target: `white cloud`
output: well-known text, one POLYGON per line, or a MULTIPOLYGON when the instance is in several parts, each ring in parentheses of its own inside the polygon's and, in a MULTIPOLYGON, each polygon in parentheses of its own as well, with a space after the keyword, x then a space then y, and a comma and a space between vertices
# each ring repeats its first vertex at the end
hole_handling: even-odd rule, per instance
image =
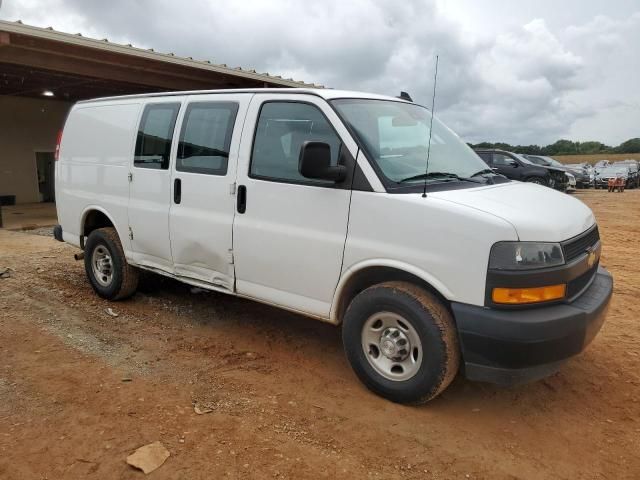
POLYGON ((242 66, 339 88, 356 89, 396 95, 402 90, 409 91, 417 101, 430 105, 435 53, 441 55, 436 112, 468 141, 486 140, 544 144, 565 136, 604 133, 592 139, 610 142, 632 133, 627 119, 638 119, 637 106, 640 102, 632 75, 640 74, 640 64, 630 56, 640 42, 640 13, 619 20, 597 15, 584 24, 551 28, 549 21, 562 4, 539 11, 537 16, 519 24, 501 19, 499 10, 492 13, 493 25, 479 22, 475 31, 473 22, 459 20, 435 0, 370 0, 301 2, 292 0, 250 1, 227 1, 111 0, 107 7, 102 0, 5 0, 0 17, 11 19, 21 18, 27 23, 98 37, 236 66, 242 66), (625 126, 604 115, 617 109, 626 107, 625 126), (625 74, 601 68, 622 62, 628 66, 625 74), (607 128, 593 128, 608 118, 607 128))

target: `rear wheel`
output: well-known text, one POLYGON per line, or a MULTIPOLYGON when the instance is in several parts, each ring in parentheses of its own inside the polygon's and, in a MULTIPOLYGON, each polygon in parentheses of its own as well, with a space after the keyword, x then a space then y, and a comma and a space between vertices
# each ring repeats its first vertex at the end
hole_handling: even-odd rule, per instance
POLYGON ((93 230, 89 235, 85 247, 85 272, 95 292, 101 297, 112 300, 126 299, 135 293, 138 283, 138 271, 127 263, 119 238, 115 229, 110 227, 93 230))
POLYGON ((403 282, 388 282, 368 288, 356 296, 347 309, 343 324, 343 341, 346 354, 355 373, 370 390, 394 402, 420 404, 437 397, 451 382, 459 369, 460 355, 455 325, 449 311, 434 295, 415 285, 403 282))

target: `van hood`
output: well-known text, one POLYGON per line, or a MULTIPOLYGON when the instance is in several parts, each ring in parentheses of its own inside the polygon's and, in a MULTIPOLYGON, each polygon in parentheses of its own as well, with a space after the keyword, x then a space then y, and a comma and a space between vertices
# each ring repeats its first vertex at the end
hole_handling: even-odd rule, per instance
POLYGON ((564 193, 556 191, 550 188, 530 183, 510 182, 509 183, 469 189, 444 191, 430 193, 432 197, 462 205, 494 215, 503 219, 513 225, 521 241, 536 241, 559 242, 575 236, 590 228, 596 222, 592 212, 583 202, 564 193))

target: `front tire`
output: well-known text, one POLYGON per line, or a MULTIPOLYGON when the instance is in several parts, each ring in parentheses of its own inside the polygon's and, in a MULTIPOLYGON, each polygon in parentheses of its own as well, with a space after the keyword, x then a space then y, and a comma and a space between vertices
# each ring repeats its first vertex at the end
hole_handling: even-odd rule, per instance
POLYGON ((460 354, 457 334, 453 319, 446 307, 433 295, 420 287, 406 282, 387 282, 366 289, 355 297, 346 311, 343 324, 343 343, 348 360, 359 379, 372 391, 394 402, 416 404, 426 403, 444 391, 454 378, 459 368, 460 354))
POLYGON ((103 298, 111 300, 119 300, 128 298, 135 293, 138 283, 138 271, 127 263, 118 235, 114 228, 101 228, 93 231, 89 234, 85 247, 85 272, 95 292, 103 298))

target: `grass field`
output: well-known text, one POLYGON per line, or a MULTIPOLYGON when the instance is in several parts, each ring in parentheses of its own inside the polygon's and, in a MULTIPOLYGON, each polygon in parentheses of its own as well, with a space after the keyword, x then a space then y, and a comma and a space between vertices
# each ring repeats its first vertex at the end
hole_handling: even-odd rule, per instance
POLYGON ((562 163, 569 164, 586 162, 594 165, 597 161, 605 159, 612 161, 616 161, 628 159, 633 159, 640 160, 640 153, 630 154, 610 154, 602 153, 604 154, 582 155, 577 155, 555 156, 551 157, 562 163))

